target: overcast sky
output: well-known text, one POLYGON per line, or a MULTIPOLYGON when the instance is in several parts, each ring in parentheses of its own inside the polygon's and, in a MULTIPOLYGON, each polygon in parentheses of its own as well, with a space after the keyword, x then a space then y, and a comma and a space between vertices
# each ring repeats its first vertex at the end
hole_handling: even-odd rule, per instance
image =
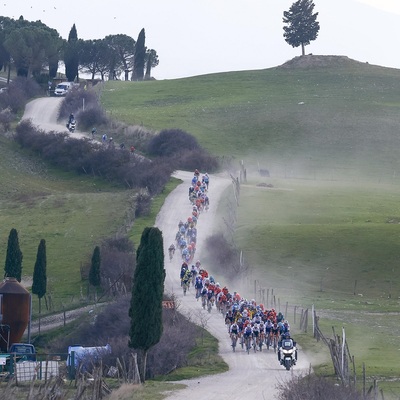
MULTIPOLYGON (((96 1, 82 0, 4 0, 0 4, 1 15, 17 19, 21 15, 26 19, 32 21, 40 20, 48 26, 57 30, 63 38, 67 38, 71 27, 75 22, 79 38, 88 39, 102 38, 110 34, 127 34, 136 40, 141 28, 145 29, 147 47, 157 50, 160 63, 151 73, 157 79, 171 79, 218 72, 261 69, 277 66, 302 53, 300 48, 294 49, 283 40, 283 12, 289 9, 295 0, 129 0, 96 1)), ((356 60, 389 67, 400 68, 400 0, 314 0, 315 7, 314 12, 319 12, 320 31, 318 38, 305 48, 307 53, 326 55, 344 55, 356 60)))

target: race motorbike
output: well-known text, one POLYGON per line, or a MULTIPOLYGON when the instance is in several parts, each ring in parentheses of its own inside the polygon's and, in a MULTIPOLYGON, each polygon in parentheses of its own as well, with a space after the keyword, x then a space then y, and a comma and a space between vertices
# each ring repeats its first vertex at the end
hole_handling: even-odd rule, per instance
POLYGON ((77 120, 73 119, 67 123, 67 127, 69 131, 69 132, 73 133, 75 131, 76 127, 76 121, 77 120))
POLYGON ((281 342, 278 351, 278 360, 279 360, 281 365, 282 365, 289 371, 291 367, 295 365, 297 361, 297 352, 296 343, 290 338, 284 338, 281 342))

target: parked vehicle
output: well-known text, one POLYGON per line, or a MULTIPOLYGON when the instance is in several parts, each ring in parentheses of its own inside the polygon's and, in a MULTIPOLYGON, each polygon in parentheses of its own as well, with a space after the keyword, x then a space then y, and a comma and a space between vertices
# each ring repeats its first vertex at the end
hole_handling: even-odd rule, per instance
POLYGON ((36 361, 36 352, 35 348, 32 344, 22 343, 13 343, 10 347, 7 353, 0 353, 0 374, 13 375, 15 367, 14 368, 14 363, 29 361, 34 362, 36 361))
POLYGON ((54 91, 55 96, 65 96, 68 92, 70 90, 73 88, 74 84, 73 82, 60 82, 56 87, 54 91))

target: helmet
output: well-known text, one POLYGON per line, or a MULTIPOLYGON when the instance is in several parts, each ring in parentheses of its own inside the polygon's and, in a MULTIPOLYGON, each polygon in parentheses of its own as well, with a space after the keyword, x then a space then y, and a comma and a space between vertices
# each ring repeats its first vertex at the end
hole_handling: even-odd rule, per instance
POLYGON ((288 332, 287 331, 284 335, 284 336, 286 339, 290 338, 290 333, 288 332))

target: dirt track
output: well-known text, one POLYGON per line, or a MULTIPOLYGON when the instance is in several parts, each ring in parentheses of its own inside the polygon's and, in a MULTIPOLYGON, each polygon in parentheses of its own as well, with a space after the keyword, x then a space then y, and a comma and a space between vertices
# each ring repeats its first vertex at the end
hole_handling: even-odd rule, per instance
MULTIPOLYGON (((289 378, 293 375, 278 364, 277 358, 272 350, 248 354, 240 349, 234 354, 231 348, 229 338, 222 317, 214 310, 209 314, 201 309, 192 292, 184 297, 179 282, 180 261, 177 252, 172 262, 166 258, 165 262, 166 272, 165 291, 174 293, 181 302, 180 310, 198 316, 200 312, 208 319, 207 328, 220 342, 219 350, 221 355, 228 364, 230 369, 227 373, 181 382, 188 386, 186 389, 171 393, 168 398, 172 400, 194 400, 207 398, 207 400, 236 400, 244 397, 253 399, 272 400, 277 398, 275 387, 277 383, 289 378)), ((179 171, 176 176, 184 181, 167 198, 156 220, 156 225, 163 231, 165 254, 169 255, 167 249, 174 240, 179 220, 185 220, 191 214, 191 207, 187 195, 192 173, 179 171)), ((216 213, 217 205, 222 194, 231 184, 230 178, 223 175, 212 175, 210 179, 210 210, 200 216, 198 224, 198 241, 196 259, 200 259, 206 236, 211 234, 221 224, 221 220, 216 213)), ((63 126, 56 123, 56 114, 60 99, 52 98, 45 98, 36 100, 28 104, 24 118, 31 118, 33 123, 46 130, 66 130, 63 126)), ((298 363, 292 372, 296 373, 307 371, 310 363, 304 354, 300 350, 298 363)), ((205 266, 212 273, 212 266, 205 266)))
MULTIPOLYGON (((172 263, 167 260, 165 262, 167 273, 164 290, 173 292, 181 302, 180 310, 191 313, 195 316, 201 313, 208 318, 207 328, 220 342, 219 350, 221 355, 230 368, 227 373, 181 382, 187 384, 188 388, 171 394, 168 399, 181 400, 190 398, 192 400, 203 399, 206 394, 207 400, 228 400, 246 398, 269 400, 277 398, 275 387, 277 383, 291 376, 278 362, 273 350, 248 354, 241 349, 233 353, 225 325, 222 316, 214 309, 210 314, 202 309, 192 293, 184 296, 180 287, 179 274, 181 263, 176 253, 172 263)), ((165 252, 168 255, 167 248, 174 240, 179 220, 184 220, 190 215, 191 209, 187 195, 193 173, 179 172, 176 176, 185 181, 170 194, 157 217, 156 224, 163 232, 165 252)), ((200 259, 206 236, 211 234, 222 222, 216 213, 217 204, 222 194, 231 184, 231 180, 226 176, 213 175, 210 179, 210 210, 201 214, 198 224, 198 240, 196 258, 200 259)), ((309 367, 309 362, 300 351, 299 362, 293 371, 306 371, 309 367)), ((212 266, 205 266, 213 275, 212 266)))

